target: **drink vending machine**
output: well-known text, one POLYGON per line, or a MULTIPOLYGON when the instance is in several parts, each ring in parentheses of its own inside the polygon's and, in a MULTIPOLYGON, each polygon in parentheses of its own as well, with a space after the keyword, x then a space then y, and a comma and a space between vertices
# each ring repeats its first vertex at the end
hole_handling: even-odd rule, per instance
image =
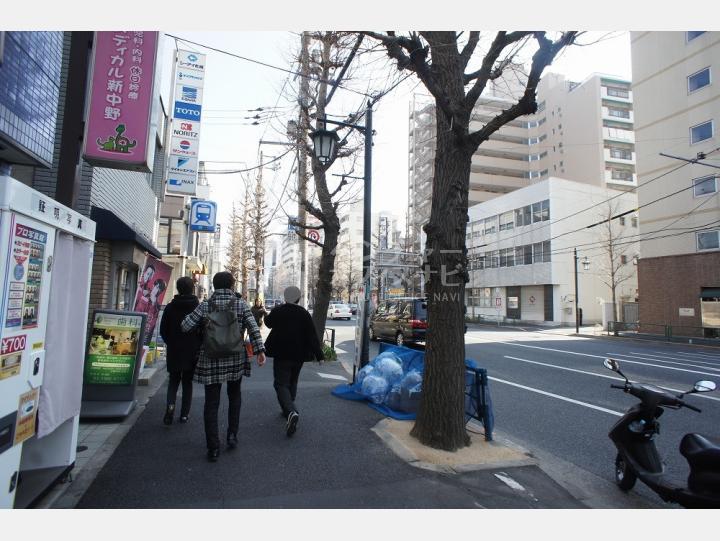
POLYGON ((8 176, 0 176, 0 275, 2 279, 0 304, 0 508, 27 507, 72 468, 75 461, 79 422, 95 227, 95 222, 8 176))

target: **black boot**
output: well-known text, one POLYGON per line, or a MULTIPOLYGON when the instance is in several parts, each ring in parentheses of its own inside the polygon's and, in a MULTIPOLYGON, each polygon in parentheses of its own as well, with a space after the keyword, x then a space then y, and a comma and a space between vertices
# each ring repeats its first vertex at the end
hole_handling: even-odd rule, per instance
POLYGON ((238 443, 237 434, 232 432, 228 432, 227 437, 227 443, 228 449, 234 449, 237 447, 238 443))
POLYGON ((165 415, 163 419, 164 424, 169 425, 171 425, 173 421, 175 406, 174 404, 168 404, 167 407, 165 415))
POLYGON ((208 449, 207 453, 207 457, 208 461, 213 462, 217 462, 220 453, 220 449, 208 449))

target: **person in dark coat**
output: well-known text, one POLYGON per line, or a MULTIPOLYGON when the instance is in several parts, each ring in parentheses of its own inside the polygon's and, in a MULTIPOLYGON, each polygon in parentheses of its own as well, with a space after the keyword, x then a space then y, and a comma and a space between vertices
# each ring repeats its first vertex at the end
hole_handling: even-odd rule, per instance
POLYGON ((261 298, 256 298, 253 305, 251 309, 252 314, 256 321, 258 327, 259 329, 262 325, 263 318, 268 314, 264 307, 260 299, 261 298))
POLYGON ((295 404, 299 375, 304 362, 315 359, 319 361, 324 359, 322 348, 311 316, 306 309, 298 305, 301 297, 301 290, 293 285, 284 290, 285 304, 275 307, 265 318, 265 325, 272 330, 265 344, 268 355, 273 357, 274 386, 281 409, 286 421, 286 434, 289 438, 295 433, 299 418, 299 413, 295 404))
POLYGON ((166 307, 164 311, 160 326, 160 334, 167 347, 167 369, 169 373, 169 381, 167 393, 167 404, 164 422, 167 426, 172 424, 175 410, 176 394, 182 381, 182 399, 179 422, 187 423, 192 401, 192 386, 193 376, 201 343, 201 336, 199 332, 187 333, 182 332, 181 325, 184 318, 196 309, 199 303, 198 299, 193 293, 193 280, 188 277, 182 277, 177 280, 176 285, 178 293, 166 307))

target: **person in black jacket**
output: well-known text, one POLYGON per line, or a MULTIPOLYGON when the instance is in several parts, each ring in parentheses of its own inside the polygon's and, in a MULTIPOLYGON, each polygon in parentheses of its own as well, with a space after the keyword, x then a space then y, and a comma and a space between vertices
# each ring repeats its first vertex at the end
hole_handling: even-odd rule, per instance
POLYGON ((292 286, 284 290, 285 304, 275 307, 264 319, 266 326, 272 330, 265 343, 268 355, 273 357, 274 386, 282 412, 286 420, 286 433, 289 438, 295 433, 299 418, 299 414, 295 404, 299 374, 304 362, 314 359, 323 360, 324 356, 312 318, 307 310, 297 304, 302 296, 299 288, 292 286))
POLYGON ((176 285, 178 293, 165 308, 160 326, 160 334, 167 347, 167 369, 169 373, 169 381, 167 393, 167 407, 163 422, 167 425, 172 424, 175 408, 176 397, 179 385, 182 381, 182 399, 179 422, 187 423, 192 400, 192 381, 201 343, 200 332, 182 333, 181 324, 184 318, 198 306, 199 300, 193 293, 193 280, 188 277, 182 277, 177 280, 176 285))

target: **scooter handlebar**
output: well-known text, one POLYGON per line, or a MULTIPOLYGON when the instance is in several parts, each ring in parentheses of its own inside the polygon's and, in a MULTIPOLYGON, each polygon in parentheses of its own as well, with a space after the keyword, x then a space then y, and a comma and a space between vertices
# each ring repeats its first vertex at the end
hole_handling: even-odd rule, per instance
POLYGON ((625 386, 623 385, 611 384, 611 386, 609 387, 617 389, 625 390, 625 386))
POLYGON ((687 408, 699 413, 703 412, 702 411, 702 410, 696 407, 681 401, 682 405, 687 408))

